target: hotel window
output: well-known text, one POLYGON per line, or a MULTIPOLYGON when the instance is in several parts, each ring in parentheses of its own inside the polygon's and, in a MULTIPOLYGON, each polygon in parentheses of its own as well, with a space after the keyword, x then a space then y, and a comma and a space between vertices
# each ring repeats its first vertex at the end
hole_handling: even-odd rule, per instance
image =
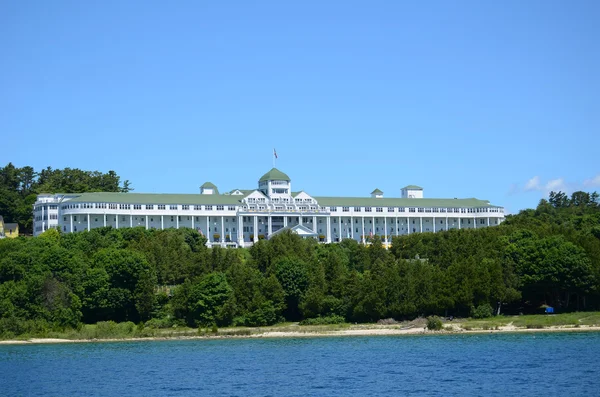
POLYGON ((363 208, 359 207, 354 207, 354 211, 357 212, 361 212, 361 209, 363 208))
POLYGON ((365 207, 365 212, 372 212, 372 208, 370 207, 365 207))
POLYGON ((383 208, 381 207, 376 207, 376 212, 383 212, 383 208))
POLYGON ((165 205, 158 205, 158 210, 165 210, 165 205))
POLYGON ((409 208, 409 212, 413 213, 416 212, 415 208, 409 208))
POLYGON ((210 205, 206 205, 205 208, 205 210, 210 210, 211 212, 213 208, 212 207, 214 206, 210 205))
POLYGON ((418 210, 417 211, 421 213, 425 212, 424 211, 424 208, 418 208, 418 210))
POLYGON ((345 212, 349 212, 349 207, 342 207, 342 211, 345 212))
POLYGON ((394 212, 395 210, 395 208, 393 207, 388 207, 388 212, 394 212))
POLYGON ((216 211, 222 211, 224 210, 224 206, 222 205, 217 205, 216 209, 218 210, 216 211))
POLYGON ((146 204, 145 207, 146 210, 152 210, 154 209, 154 205, 150 205, 146 204))
POLYGON ((201 205, 194 205, 194 210, 199 211, 201 211, 202 207, 201 205))
POLYGON ((189 210, 189 205, 182 205, 182 210, 189 210))
POLYGON ((329 207, 330 212, 337 212, 337 207, 329 207))
POLYGON ((117 209, 117 204, 109 204, 109 209, 117 209))
POLYGON ((137 204, 134 204, 134 210, 141 210, 141 205, 137 204))
POLYGON ((178 208, 178 206, 176 205, 169 205, 169 209, 172 210, 177 210, 178 208))

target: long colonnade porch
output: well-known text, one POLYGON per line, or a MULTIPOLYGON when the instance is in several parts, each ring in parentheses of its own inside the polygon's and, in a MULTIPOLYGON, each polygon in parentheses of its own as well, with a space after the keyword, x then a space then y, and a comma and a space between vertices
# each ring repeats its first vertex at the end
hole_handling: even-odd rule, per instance
POLYGON ((261 239, 268 239, 274 233, 282 229, 301 225, 315 233, 318 237, 319 242, 326 243, 338 242, 344 239, 352 239, 362 243, 368 243, 369 238, 376 235, 380 237, 384 243, 390 242, 392 237, 425 232, 436 232, 455 229, 474 229, 498 225, 501 219, 494 217, 477 215, 468 217, 460 216, 433 216, 425 217, 406 214, 390 216, 337 216, 329 214, 275 213, 253 213, 241 212, 225 215, 133 214, 81 211, 62 216, 61 230, 65 232, 78 232, 103 227, 112 227, 116 229, 138 227, 161 230, 172 228, 191 228, 206 237, 208 246, 214 245, 240 247, 249 246, 261 239))

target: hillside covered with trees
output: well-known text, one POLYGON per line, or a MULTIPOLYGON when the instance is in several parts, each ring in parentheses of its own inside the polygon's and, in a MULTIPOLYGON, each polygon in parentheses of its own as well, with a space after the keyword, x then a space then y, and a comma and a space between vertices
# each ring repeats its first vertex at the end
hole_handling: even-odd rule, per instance
POLYGON ((326 321, 372 322, 384 318, 407 319, 434 314, 451 316, 487 316, 493 313, 533 313, 550 304, 559 311, 600 310, 600 209, 597 193, 576 192, 569 197, 562 193, 552 193, 535 208, 510 216, 501 226, 474 230, 460 230, 395 237, 391 248, 386 250, 376 236, 366 247, 352 240, 325 245, 290 234, 283 234, 245 249, 206 248, 204 237, 190 229, 146 230, 142 228, 118 229, 106 228, 66 235, 52 229, 39 237, 0 240, 0 338, 52 329, 76 328, 81 324, 108 320, 142 322, 151 327, 237 325, 255 326, 317 318, 326 321))
POLYGON ((19 224, 22 233, 31 234, 33 225, 33 207, 37 194, 44 193, 78 193, 99 191, 114 192, 127 192, 131 190, 129 181, 120 182, 120 178, 113 170, 105 174, 98 171, 86 171, 68 168, 62 169, 53 169, 49 167, 38 172, 29 166, 18 168, 10 163, 0 169, 0 213, 4 218, 5 222, 14 222, 19 224))

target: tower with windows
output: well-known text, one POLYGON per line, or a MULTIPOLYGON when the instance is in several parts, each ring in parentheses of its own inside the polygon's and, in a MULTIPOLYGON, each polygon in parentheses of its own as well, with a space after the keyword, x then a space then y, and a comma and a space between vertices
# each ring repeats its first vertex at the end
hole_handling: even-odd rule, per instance
POLYGON ((261 177, 258 182, 258 190, 260 191, 272 200, 277 199, 281 200, 285 198, 289 199, 291 196, 291 181, 288 175, 275 168, 273 168, 261 177))

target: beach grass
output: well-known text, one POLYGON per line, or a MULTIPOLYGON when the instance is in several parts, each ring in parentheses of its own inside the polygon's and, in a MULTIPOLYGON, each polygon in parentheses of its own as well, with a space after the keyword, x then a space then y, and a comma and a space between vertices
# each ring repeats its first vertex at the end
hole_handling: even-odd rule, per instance
POLYGON ((498 316, 485 319, 464 319, 459 322, 461 328, 467 330, 480 330, 497 329, 511 325, 517 328, 538 329, 542 329, 552 327, 600 326, 600 312, 575 312, 571 313, 530 315, 508 316, 498 316))

